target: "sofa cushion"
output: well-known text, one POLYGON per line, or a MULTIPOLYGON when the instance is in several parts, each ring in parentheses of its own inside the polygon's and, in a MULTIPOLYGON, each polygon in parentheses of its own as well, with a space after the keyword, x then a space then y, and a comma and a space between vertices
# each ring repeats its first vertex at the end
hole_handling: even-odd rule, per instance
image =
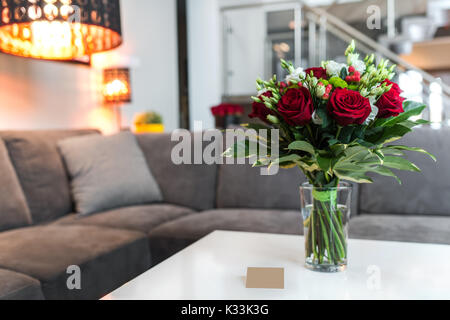
POLYGON ((41 282, 43 292, 46 299, 97 299, 107 294, 148 269, 150 264, 148 241, 145 235, 138 232, 88 226, 55 226, 51 225, 19 229, 0 233, 0 268, 11 270, 25 274, 37 279, 41 282), (67 286, 68 277, 67 268, 73 265, 79 266, 81 270, 81 290, 69 290, 67 286))
POLYGON ((3 141, 0 138, 0 170, 1 174, 0 191, 0 231, 18 227, 26 226, 32 223, 31 215, 28 208, 25 197, 12 164, 9 157, 8 152, 3 141))
POLYGON ((450 218, 446 217, 426 216, 422 217, 412 216, 402 216, 374 214, 363 215, 353 218, 350 222, 349 233, 351 238, 377 240, 394 241, 443 244, 450 244, 450 218))
MULTIPOLYGON (((144 134, 137 136, 138 141, 145 155, 148 164, 160 187, 165 202, 192 208, 198 210, 205 210, 214 208, 215 204, 217 165, 195 164, 197 165, 184 164, 178 165, 174 164, 171 158, 172 150, 179 142, 171 142, 171 134, 144 134)), ((202 141, 198 141, 201 146, 202 141)))
POLYGON ((142 151, 137 144, 135 136, 130 132, 122 132, 111 136, 89 135, 61 140, 58 144, 71 177, 71 188, 75 203, 77 212, 83 215, 87 215, 98 212, 126 206, 153 203, 162 201, 161 193, 157 184, 147 165, 142 151))
POLYGON ((303 234, 302 219, 300 211, 278 210, 229 209, 220 209, 202 212, 198 214, 185 217, 165 224, 153 230, 149 234, 150 247, 152 254, 152 263, 161 262, 173 254, 191 244, 210 233, 216 230, 238 231, 268 233, 289 234, 303 234))
POLYGON ((362 213, 380 213, 422 215, 450 215, 450 172, 448 168, 450 161, 450 145, 448 139, 450 135, 450 128, 446 127, 438 130, 426 127, 415 130, 397 143, 404 145, 423 148, 437 156, 437 163, 425 155, 416 153, 408 153, 408 159, 416 164, 422 169, 422 173, 412 172, 397 172, 402 182, 401 186, 392 178, 376 176, 374 184, 362 185, 360 189, 360 205, 362 213))
POLYGON ((249 165, 228 165, 221 165, 219 169, 217 200, 217 208, 242 208, 279 209, 300 209, 300 193, 299 188, 306 180, 301 171, 297 168, 287 170, 281 169, 276 175, 268 176, 264 176, 260 174, 260 168, 254 168, 249 165))
POLYGON ((146 233, 162 224, 194 213, 191 209, 174 205, 162 204, 154 204, 154 205, 127 207, 108 211, 85 217, 78 215, 69 215, 54 222, 54 224, 61 225, 91 225, 96 226, 139 231, 146 233))
POLYGON ((39 281, 30 277, 26 275, 11 271, 5 270, 0 269, 0 300, 43 300, 44 298, 39 281))
POLYGON ((69 180, 61 157, 57 149, 57 142, 64 138, 86 134, 91 134, 97 132, 92 130, 58 130, 54 131, 12 131, 0 132, 0 137, 4 140, 15 168, 25 195, 34 223, 38 223, 52 220, 72 212, 72 202, 70 192, 69 180))

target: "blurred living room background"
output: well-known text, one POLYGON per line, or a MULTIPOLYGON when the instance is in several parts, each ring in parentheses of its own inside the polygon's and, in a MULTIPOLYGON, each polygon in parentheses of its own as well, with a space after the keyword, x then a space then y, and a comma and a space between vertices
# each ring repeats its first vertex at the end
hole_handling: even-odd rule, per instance
POLYGON ((121 14, 123 43, 117 49, 94 54, 86 61, 72 63, 27 59, 5 54, 0 54, 0 129, 51 129, 96 128, 105 133, 115 133, 119 120, 122 128, 132 128, 137 116, 148 111, 156 112, 160 117, 167 133, 179 127, 194 129, 194 121, 202 121, 203 129, 215 127, 215 122, 210 108, 223 103, 238 104, 244 108, 244 113, 236 122, 249 122, 246 116, 250 111, 250 96, 255 94, 254 79, 267 77, 274 73, 283 76, 279 60, 283 58, 303 67, 315 65, 326 59, 344 60, 342 53, 350 40, 355 38, 362 55, 375 51, 379 59, 386 58, 399 66, 398 81, 407 98, 426 102, 430 107, 423 117, 432 121, 435 128, 446 124, 450 118, 449 100, 450 86, 450 61, 448 53, 450 49, 450 0, 372 0, 368 1, 340 0, 279 1, 247 0, 128 0, 121 2, 121 14), (112 104, 105 99, 104 69, 125 68, 129 74, 129 98, 119 104, 120 117, 112 104))
MULTIPOLYGON (((195 131, 233 126, 252 121, 249 116, 256 78, 286 77, 279 60, 286 59, 301 67, 319 66, 322 60, 346 61, 343 54, 353 38, 361 56, 374 52, 377 60, 388 59, 399 67, 396 79, 407 98, 429 105, 421 117, 431 121, 404 139, 406 144, 424 148, 437 157, 437 164, 420 153, 409 157, 423 172, 399 172, 403 186, 390 177, 380 177, 372 184, 353 185, 353 204, 345 207, 351 215, 350 239, 382 240, 356 252, 348 289, 340 290, 347 278, 321 278, 323 285, 309 284, 298 277, 298 283, 286 282, 296 298, 327 298, 320 294, 335 286, 338 298, 374 297, 374 292, 367 286, 365 270, 376 262, 383 270, 388 294, 380 298, 448 298, 450 285, 448 274, 450 237, 450 127, 450 0, 120 0, 0 0, 0 257, 0 299, 100 299, 152 268, 149 272, 119 294, 119 298, 189 299, 236 298, 235 291, 244 290, 242 262, 252 266, 276 260, 276 264, 286 265, 287 275, 301 274, 303 244, 298 238, 314 218, 302 220, 298 188, 306 180, 295 167, 272 176, 262 175, 257 167, 209 163, 196 158, 211 147, 195 141, 204 135, 185 132, 189 147, 193 141, 194 153, 182 150, 188 161, 175 163, 173 155, 177 146, 169 134, 179 128, 195 131), (238 233, 218 234, 191 250, 165 265, 166 259, 217 230, 274 234, 265 243, 258 234, 243 238, 238 233), (68 286, 68 265, 83 270, 83 287, 68 286), (291 235, 289 246, 272 240, 280 235, 291 235), (384 243, 380 241, 415 242, 411 245, 384 243)), ((263 300, 288 297, 276 291, 276 295, 262 295, 263 300)), ((222 151, 214 149, 216 158, 222 160, 222 151)), ((397 156, 403 152, 387 150, 397 156)), ((411 164, 409 170, 419 170, 411 164)))

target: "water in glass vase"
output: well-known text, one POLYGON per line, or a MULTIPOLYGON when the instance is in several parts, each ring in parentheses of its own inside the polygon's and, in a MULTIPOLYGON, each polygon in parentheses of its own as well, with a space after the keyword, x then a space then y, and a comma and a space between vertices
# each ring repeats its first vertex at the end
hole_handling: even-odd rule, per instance
POLYGON ((319 188, 308 185, 301 186, 302 213, 304 229, 305 243, 305 267, 311 270, 322 272, 340 272, 346 270, 348 259, 348 224, 350 215, 351 193, 351 186, 347 184, 340 184, 339 188, 319 188))

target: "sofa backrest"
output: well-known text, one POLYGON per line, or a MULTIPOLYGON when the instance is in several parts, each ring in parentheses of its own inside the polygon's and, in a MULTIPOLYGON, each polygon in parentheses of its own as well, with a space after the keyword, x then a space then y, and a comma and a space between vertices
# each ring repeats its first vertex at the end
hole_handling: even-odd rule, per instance
POLYGON ((31 225, 32 221, 31 215, 28 208, 27 203, 15 171, 11 162, 4 142, 0 138, 0 172, 1 176, 0 185, 0 231, 31 225))
POLYGON ((27 201, 34 224, 51 221, 72 212, 73 208, 71 196, 68 176, 62 159, 57 148, 57 142, 62 139, 74 136, 87 134, 98 133, 98 131, 92 130, 54 130, 50 131, 8 131, 0 132, 0 138, 2 138, 8 150, 11 161, 15 169, 27 201))
MULTIPOLYGON (((144 134, 142 135, 137 135, 138 142, 142 149, 153 174, 158 183, 163 196, 164 202, 189 207, 198 210, 206 210, 214 208, 216 195, 217 165, 197 164, 182 164, 178 165, 173 163, 171 158, 172 150, 179 142, 171 142, 171 134, 144 134)), ((194 144, 194 139, 198 140, 203 149, 206 144, 196 135, 195 139, 191 134, 191 143, 194 144)), ((191 152, 192 159, 194 152, 191 152)))
POLYGON ((219 172, 217 198, 217 208, 244 208, 267 209, 300 209, 300 195, 299 188, 306 180, 298 168, 288 169, 280 169, 276 175, 267 176, 261 175, 260 168, 254 168, 250 165, 226 164, 220 166, 219 172))
POLYGON ((360 208, 362 214, 398 214, 421 215, 450 215, 450 128, 435 130, 429 127, 423 127, 416 130, 393 144, 424 148, 437 157, 437 164, 425 155, 416 153, 408 153, 408 159, 422 169, 422 173, 412 172, 396 172, 402 181, 402 186, 391 178, 376 176, 373 184, 361 185, 360 192, 360 208))

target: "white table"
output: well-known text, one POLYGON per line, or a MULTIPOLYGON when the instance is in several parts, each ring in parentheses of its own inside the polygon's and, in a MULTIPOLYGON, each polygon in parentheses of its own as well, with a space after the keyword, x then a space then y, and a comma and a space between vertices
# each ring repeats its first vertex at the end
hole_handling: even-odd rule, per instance
POLYGON ((356 240, 349 240, 349 266, 347 272, 334 274, 326 274, 309 271, 303 267, 304 259, 304 237, 294 236, 216 231, 108 295, 104 299, 133 299, 146 300, 150 299, 195 300, 201 299, 234 300, 317 299, 450 299, 450 246, 408 243, 356 240), (285 267, 285 290, 245 289, 245 279, 247 267, 285 267))

